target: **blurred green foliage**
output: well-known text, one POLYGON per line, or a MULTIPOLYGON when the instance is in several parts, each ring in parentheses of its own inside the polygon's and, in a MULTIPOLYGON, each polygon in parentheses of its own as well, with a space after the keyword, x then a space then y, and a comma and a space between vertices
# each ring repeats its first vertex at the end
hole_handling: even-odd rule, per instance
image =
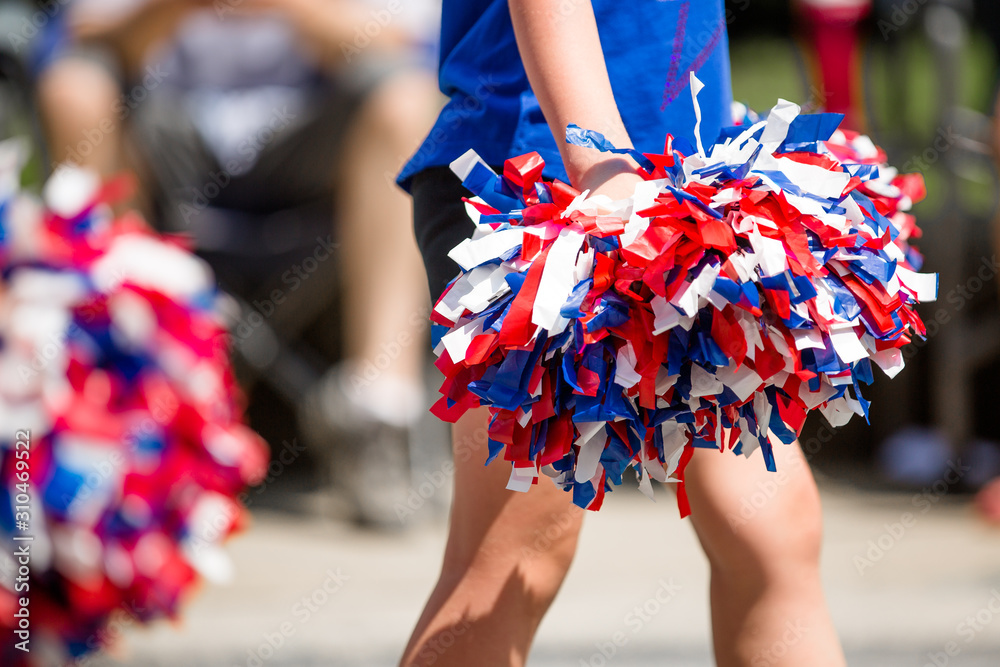
MULTIPOLYGON (((863 128, 888 151, 892 165, 922 172, 928 185, 928 199, 915 211, 920 215, 933 217, 944 213, 945 162, 933 148, 935 140, 941 133, 949 138, 948 151, 955 149, 950 137, 982 126, 992 109, 996 72, 992 49, 986 38, 973 31, 953 72, 943 71, 921 30, 912 29, 889 42, 884 41, 876 31, 864 45, 861 54, 864 73, 864 100, 869 127, 863 128), (977 121, 974 128, 943 122, 941 84, 944 76, 957 76, 958 105, 978 113, 962 115, 967 120, 977 121)), ((781 97, 815 109, 818 96, 809 77, 811 64, 798 43, 789 38, 772 35, 734 40, 731 47, 734 98, 763 114, 781 97)), ((997 194, 994 171, 989 154, 970 154, 963 150, 958 183, 963 212, 975 217, 991 217, 997 194)))

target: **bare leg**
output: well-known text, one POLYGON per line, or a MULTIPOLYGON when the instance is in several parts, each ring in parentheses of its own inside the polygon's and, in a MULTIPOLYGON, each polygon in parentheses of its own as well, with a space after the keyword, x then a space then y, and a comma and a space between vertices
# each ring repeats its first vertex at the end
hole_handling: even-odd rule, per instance
MULTIPOLYGON (((426 283, 413 235, 409 197, 391 182, 405 160, 417 147, 436 113, 436 89, 430 76, 416 73, 403 73, 382 84, 365 103, 348 135, 338 189, 342 196, 340 213, 344 251, 341 256, 345 280, 346 357, 354 362, 357 372, 374 367, 379 377, 374 382, 392 378, 419 388, 427 317, 426 283)), ((351 377, 353 386, 373 382, 371 374, 351 377)))
MULTIPOLYGON (((826 608, 819 576, 821 521, 818 493, 798 445, 775 449, 780 473, 767 473, 758 453, 749 460, 699 449, 687 470, 694 525, 712 566, 711 601, 716 658, 720 667, 801 665, 839 667, 846 664, 826 608), (743 499, 751 499, 756 492, 764 495, 765 503, 753 498, 754 513, 739 514, 743 499)), ((405 667, 428 665, 523 665, 540 620, 554 598, 572 560, 583 512, 570 504, 570 497, 545 480, 526 495, 503 491, 509 470, 506 465, 484 467, 485 418, 482 409, 465 417, 455 426, 455 492, 448 544, 440 577, 400 663, 405 667)))
POLYGON ((797 443, 792 446, 774 446, 778 473, 767 473, 760 454, 756 452, 748 459, 710 450, 697 450, 687 470, 688 489, 693 523, 711 566, 711 602, 715 655, 719 667, 795 666, 834 667, 846 664, 826 606, 820 578, 819 561, 822 532, 822 518, 818 492, 810 470, 797 443))
POLYGON ((494 667, 523 666, 538 626, 559 589, 572 561, 584 512, 571 504, 571 496, 544 478, 526 494, 505 490, 510 466, 499 460, 486 468, 486 410, 481 408, 465 415, 454 427, 455 489, 448 541, 441 575, 408 644, 400 665, 411 667, 428 665, 494 667))
POLYGON ((71 162, 79 166, 89 168, 105 176, 116 173, 121 167, 122 153, 121 122, 114 106, 119 94, 119 87, 110 74, 98 64, 83 58, 65 58, 56 62, 41 75, 38 85, 38 97, 47 132, 53 160, 57 163, 71 162))

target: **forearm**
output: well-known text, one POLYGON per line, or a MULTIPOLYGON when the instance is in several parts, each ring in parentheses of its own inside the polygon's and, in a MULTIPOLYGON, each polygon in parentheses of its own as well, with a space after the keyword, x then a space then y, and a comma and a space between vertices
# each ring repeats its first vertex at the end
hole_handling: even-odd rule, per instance
POLYGON ((509 0, 510 11, 518 46, 529 80, 558 146, 572 184, 580 188, 588 188, 604 182, 620 173, 635 171, 630 159, 568 145, 565 140, 566 126, 572 123, 603 133, 617 147, 632 147, 631 141, 623 123, 614 98, 602 50, 594 13, 589 0, 580 0, 569 12, 559 9, 566 4, 557 0, 509 0))
POLYGON ((362 12, 355 7, 351 13, 355 20, 349 24, 345 24, 344 16, 329 10, 318 16, 316 23, 299 25, 299 32, 311 47, 318 61, 327 68, 332 70, 353 65, 363 52, 382 53, 393 53, 402 51, 410 45, 404 34, 390 25, 383 27, 379 24, 379 32, 373 37, 369 37, 366 28, 377 24, 370 14, 362 12))
POLYGON ((69 23, 74 37, 82 41, 100 42, 109 46, 118 53, 127 70, 134 73, 141 67, 149 50, 173 36, 182 20, 194 10, 206 5, 206 0, 155 0, 129 9, 108 12, 89 6, 93 3, 84 3, 80 6, 72 8, 69 23))
POLYGON ((400 50, 408 45, 406 37, 393 23, 393 14, 386 9, 379 16, 367 5, 356 0, 243 0, 241 7, 248 14, 271 13, 282 16, 292 25, 305 45, 309 48, 318 62, 331 69, 352 65, 364 51, 380 52, 400 50))

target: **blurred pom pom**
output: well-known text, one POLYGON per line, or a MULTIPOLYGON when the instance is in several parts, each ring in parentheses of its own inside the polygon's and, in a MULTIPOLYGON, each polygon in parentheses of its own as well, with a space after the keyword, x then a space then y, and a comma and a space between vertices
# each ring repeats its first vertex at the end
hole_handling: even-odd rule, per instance
POLYGON ((471 151, 451 165, 475 198, 466 201, 476 231, 449 254, 463 269, 434 306, 435 352, 445 377, 434 413, 451 422, 476 405, 490 406, 489 462, 501 455, 513 465, 508 488, 525 491, 544 473, 570 493, 578 506, 596 510, 629 465, 636 468, 641 491, 652 496, 651 480, 678 482, 681 513, 687 513, 682 474, 694 446, 748 455, 760 448, 767 469, 776 470, 772 444, 793 442, 810 411, 818 409, 834 427, 869 411, 858 383, 871 383, 873 362, 891 377, 903 369, 902 347, 926 331, 913 306, 937 298, 937 276, 919 273, 921 257, 908 243, 920 233, 907 209, 924 195, 920 175, 899 175, 868 137, 839 129, 840 114, 802 115, 798 106, 782 100, 763 121, 741 107, 739 124, 724 130, 714 146, 696 148, 669 137, 661 156, 613 148, 602 135, 570 125, 566 140, 577 145, 628 154, 638 162, 643 180, 627 200, 590 197, 563 183, 541 179, 542 161, 536 153, 510 159, 499 176, 471 151))
MULTIPOLYGON (((176 241, 155 235, 135 216, 114 217, 106 201, 119 195, 122 183, 103 184, 89 173, 61 167, 45 187, 43 203, 11 187, 0 191, 0 532, 7 546, 0 554, 0 625, 4 630, 0 663, 16 665, 28 655, 16 649, 19 597, 30 599, 30 649, 70 660, 107 644, 107 623, 118 614, 138 623, 177 615, 182 599, 200 576, 224 582, 232 573, 221 544, 245 522, 245 511, 236 499, 243 490, 263 477, 267 462, 266 444, 242 422, 242 400, 229 365, 227 337, 214 280, 208 267, 176 241), (12 556, 22 545, 30 550, 29 577, 18 576, 20 565, 12 556), (32 541, 13 541, 28 534, 32 541)), ((17 148, 0 143, 0 183, 12 183, 20 162, 4 157, 17 148)))

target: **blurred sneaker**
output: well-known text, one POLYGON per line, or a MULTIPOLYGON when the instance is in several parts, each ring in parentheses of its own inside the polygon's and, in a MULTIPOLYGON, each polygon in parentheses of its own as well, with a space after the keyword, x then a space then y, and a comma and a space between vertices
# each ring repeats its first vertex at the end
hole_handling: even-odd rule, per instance
POLYGON ((358 393, 352 387, 346 365, 341 365, 330 370, 308 395, 299 411, 299 426, 304 438, 316 451, 325 453, 329 462, 330 482, 334 490, 343 495, 349 506, 352 520, 359 525, 380 530, 399 530, 406 526, 395 509, 405 502, 411 486, 410 427, 402 423, 391 423, 384 419, 385 412, 371 409, 365 402, 378 399, 369 394, 359 401, 358 393))

